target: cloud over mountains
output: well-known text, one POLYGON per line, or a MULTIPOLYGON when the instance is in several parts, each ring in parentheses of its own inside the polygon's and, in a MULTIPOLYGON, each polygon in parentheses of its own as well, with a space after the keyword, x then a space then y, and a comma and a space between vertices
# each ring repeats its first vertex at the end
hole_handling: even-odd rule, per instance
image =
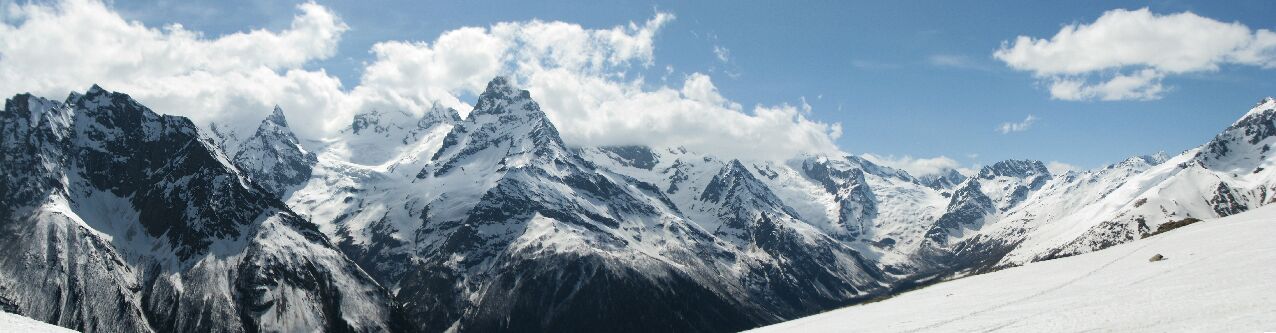
POLYGON ((433 41, 383 41, 372 46, 373 61, 366 63, 359 83, 344 82, 320 68, 306 66, 333 56, 344 32, 350 29, 334 11, 314 3, 300 4, 289 28, 278 31, 254 30, 212 37, 175 24, 155 28, 125 18, 102 2, 91 0, 66 0, 54 3, 10 4, 0 15, 0 95, 28 92, 56 98, 98 82, 109 89, 130 93, 159 112, 187 116, 202 124, 213 122, 244 128, 252 127, 276 104, 282 106, 299 135, 308 138, 323 138, 348 124, 353 114, 367 110, 400 110, 419 114, 436 102, 467 112, 469 107, 462 96, 477 94, 493 76, 507 75, 532 92, 571 145, 643 144, 657 146, 679 145, 734 157, 759 158, 785 158, 797 153, 835 152, 840 125, 810 120, 803 106, 786 105, 745 107, 721 97, 708 74, 688 73, 678 87, 644 80, 640 71, 654 64, 653 52, 659 30, 674 19, 674 14, 657 12, 648 21, 598 29, 557 21, 500 22, 486 27, 462 27, 442 33, 433 41))

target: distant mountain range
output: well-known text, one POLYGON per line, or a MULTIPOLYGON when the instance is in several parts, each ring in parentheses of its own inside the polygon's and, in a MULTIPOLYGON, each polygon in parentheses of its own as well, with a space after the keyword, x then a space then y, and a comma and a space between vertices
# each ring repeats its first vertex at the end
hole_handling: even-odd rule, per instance
POLYGON ((1137 156, 1096 170, 1052 174, 1041 161, 1000 161, 969 175, 954 170, 921 178, 853 156, 803 155, 784 161, 737 160, 675 147, 579 147, 567 145, 530 93, 499 77, 490 82, 467 117, 437 105, 420 117, 393 110, 364 111, 334 139, 305 141, 295 136, 278 108, 252 133, 237 133, 154 112, 126 95, 96 87, 58 102, 22 93, 7 100, 0 118, 0 309, 64 327, 93 332, 246 331, 519 331, 740 331, 886 295, 922 283, 1089 252, 1148 236, 1162 224, 1189 218, 1214 218, 1243 212, 1276 200, 1276 181, 1270 147, 1276 140, 1276 101, 1267 98, 1206 144, 1176 155, 1137 156))

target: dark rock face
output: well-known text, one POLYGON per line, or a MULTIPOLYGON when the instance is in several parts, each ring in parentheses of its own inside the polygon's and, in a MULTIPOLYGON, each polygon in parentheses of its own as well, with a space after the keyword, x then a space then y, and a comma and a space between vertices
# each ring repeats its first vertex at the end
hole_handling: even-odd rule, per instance
POLYGON ((281 109, 276 107, 273 113, 262 122, 253 136, 247 139, 238 150, 233 161, 242 171, 246 172, 251 180, 277 197, 281 197, 288 190, 309 180, 317 159, 314 153, 306 151, 289 128, 281 109))
POLYGON ((47 322, 81 330, 109 332, 278 330, 285 326, 340 331, 387 330, 389 297, 374 281, 333 248, 314 226, 289 211, 280 201, 242 177, 211 142, 203 138, 187 118, 157 115, 131 98, 93 86, 85 95, 73 94, 63 103, 22 95, 9 99, 0 120, 3 177, 0 181, 1 219, 0 248, 13 255, 0 256, 0 298, 8 310, 47 322))
POLYGON ((864 168, 855 168, 848 166, 839 167, 834 165, 832 160, 805 160, 802 165, 802 169, 806 176, 822 185, 826 191, 834 196, 839 208, 838 222, 847 231, 842 240, 852 240, 865 233, 868 226, 865 224, 875 218, 878 213, 877 200, 865 177, 864 168))
POLYGON ((927 239, 938 244, 946 244, 949 235, 965 228, 975 227, 981 225, 986 217, 997 212, 990 198, 982 192, 979 182, 972 180, 967 182, 954 192, 948 206, 948 211, 939 218, 926 233, 927 239))
POLYGON ((75 140, 92 143, 76 150, 74 164, 81 167, 83 178, 95 188, 106 190, 119 197, 127 197, 140 212, 139 221, 150 236, 165 237, 175 246, 178 256, 184 259, 206 250, 212 239, 239 237, 239 226, 253 221, 260 212, 278 203, 237 186, 231 186, 233 169, 218 160, 217 153, 209 142, 200 138, 193 123, 185 118, 158 115, 123 94, 109 93, 95 86, 84 96, 71 96, 66 103, 75 110, 75 140), (180 185, 181 191, 174 191, 180 185))
POLYGON ((1225 183, 1219 183, 1212 197, 1207 201, 1220 217, 1224 217, 1249 210, 1249 208, 1246 204, 1239 200, 1237 195, 1235 195, 1233 190, 1225 183))
POLYGON ((624 165, 642 169, 651 170, 658 162, 658 157, 653 153, 651 149, 645 146, 614 146, 612 147, 603 147, 602 149, 612 154, 615 159, 624 165))
POLYGON ((775 260, 759 262, 745 277, 746 285, 756 285, 753 297, 772 308, 771 312, 781 316, 809 313, 878 292, 877 286, 865 282, 887 280, 877 267, 869 263, 857 252, 826 236, 807 238, 795 223, 801 219, 794 210, 783 202, 737 160, 733 160, 712 179, 700 197, 701 201, 720 204, 719 217, 724 223, 713 233, 736 243, 739 248, 755 249, 775 260))

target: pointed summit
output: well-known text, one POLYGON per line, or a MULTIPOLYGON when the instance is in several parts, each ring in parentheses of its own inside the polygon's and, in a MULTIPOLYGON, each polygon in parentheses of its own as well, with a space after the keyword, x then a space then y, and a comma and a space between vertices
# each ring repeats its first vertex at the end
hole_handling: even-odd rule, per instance
POLYGON ((485 91, 480 95, 478 100, 470 117, 489 114, 494 115, 523 111, 539 114, 543 115, 539 107, 532 99, 529 91, 514 88, 506 77, 498 76, 489 82, 485 91))
POLYGON ((418 121, 418 128, 429 128, 436 124, 445 123, 450 123, 454 124, 459 122, 462 120, 457 110, 453 108, 444 106, 436 101, 432 105, 430 109, 426 111, 418 121))
POLYGON ((1261 100, 1245 114, 1240 117, 1237 121, 1233 123, 1232 127, 1240 126, 1247 122, 1248 119, 1258 116, 1271 113, 1276 112, 1276 98, 1270 97, 1266 97, 1261 100))
POLYGON ((1241 170, 1254 170, 1261 164, 1273 144, 1276 144, 1271 138, 1276 137, 1276 99, 1268 97, 1264 99, 1233 124, 1218 134, 1197 153, 1197 158, 1211 168, 1241 170))
POLYGON ((65 101, 66 104, 78 104, 82 101, 92 101, 101 96, 109 96, 110 92, 106 90, 97 84, 94 84, 82 94, 78 92, 72 91, 68 96, 65 101))
POLYGON ((479 156, 497 156, 498 164, 486 166, 502 169, 576 158, 567 149, 555 127, 526 90, 519 90, 512 87, 506 78, 496 77, 488 86, 488 90, 481 94, 473 110, 465 120, 452 129, 445 138, 442 146, 430 160, 435 162, 417 176, 424 177, 430 174, 441 176, 449 172, 453 167, 479 156))
MULTIPOLYGON (((699 200, 706 202, 719 203, 726 207, 731 207, 732 211, 749 210, 759 210, 777 213, 781 212, 795 218, 798 214, 785 204, 742 163, 737 159, 733 159, 728 165, 724 166, 720 172, 712 178, 701 194, 699 200)), ((743 223, 749 219, 737 216, 736 222, 743 223)))
POLYGON ((287 126, 281 107, 276 106, 271 114, 264 119, 253 136, 247 139, 233 157, 232 161, 254 181, 276 196, 282 196, 287 190, 308 180, 317 161, 316 153, 306 151, 294 134, 287 126))
POLYGON ((86 92, 86 95, 95 95, 100 94, 107 93, 107 91, 97 84, 93 84, 86 92))
POLYGON ((509 78, 504 76, 495 76, 488 84, 485 90, 484 94, 495 93, 500 93, 510 95, 517 93, 519 90, 514 88, 510 82, 509 78))
POLYGON ((272 122, 281 127, 288 127, 285 116, 280 106, 276 105, 273 111, 263 122, 272 122))

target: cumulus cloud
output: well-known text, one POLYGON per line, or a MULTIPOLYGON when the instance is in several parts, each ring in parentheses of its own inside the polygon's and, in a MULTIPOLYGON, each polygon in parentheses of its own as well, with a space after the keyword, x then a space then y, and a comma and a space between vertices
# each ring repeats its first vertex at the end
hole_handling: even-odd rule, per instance
POLYGON ((1074 165, 1062 162, 1056 161, 1051 161, 1046 164, 1048 171, 1052 174, 1059 175, 1064 174, 1068 172, 1081 170, 1080 168, 1074 165))
MULTIPOLYGON (((7 96, 22 92, 52 97, 63 96, 72 91, 82 91, 95 82, 114 90, 130 92, 156 109, 206 122, 261 114, 276 102, 292 110, 316 110, 338 101, 340 82, 322 73, 302 70, 301 66, 309 61, 329 57, 335 52, 340 36, 348 28, 338 17, 324 7, 311 3, 302 4, 288 29, 277 32, 257 30, 210 38, 175 24, 156 29, 125 20, 101 2, 85 0, 69 0, 53 4, 9 5, 0 26, 0 94, 7 96)), ((323 117, 296 117, 302 128, 322 128, 323 117)))
POLYGON ((639 71, 652 66, 657 33, 675 16, 659 12, 647 21, 597 29, 556 21, 501 22, 485 27, 464 27, 444 32, 432 41, 388 41, 376 43, 358 84, 348 87, 322 69, 308 69, 303 66, 333 56, 342 34, 349 29, 335 13, 313 2, 300 5, 291 25, 282 31, 257 30, 212 37, 174 25, 157 28, 126 20, 98 0, 66 0, 55 3, 37 3, 9 6, 0 23, 0 95, 29 92, 45 96, 62 96, 98 83, 111 90, 127 92, 158 111, 191 117, 198 123, 239 124, 240 128, 251 128, 276 104, 282 106, 301 137, 322 138, 349 124, 352 114, 367 110, 401 110, 418 114, 436 102, 467 112, 471 107, 459 96, 474 96, 493 76, 506 75, 532 92, 569 144, 588 146, 622 144, 677 146, 742 158, 784 158, 799 153, 826 153, 838 151, 833 141, 840 133, 840 126, 811 120, 805 105, 755 106, 747 109, 721 96, 709 75, 694 72, 680 80, 664 78, 658 84, 646 82, 639 71))
POLYGON ((1024 120, 1017 122, 1005 122, 1001 124, 995 129, 999 132, 1003 134, 1008 134, 1014 132, 1020 132, 1028 130, 1036 121, 1038 119, 1032 115, 1028 115, 1024 120))
POLYGON ((1159 16, 1144 8, 1137 10, 1109 10, 1091 24, 1076 23, 1063 26, 1054 36, 1047 39, 1024 36, 1003 43, 992 55, 1013 69, 1030 72, 1048 85, 1052 98, 1064 100, 1149 100, 1161 98, 1169 89, 1163 86, 1162 79, 1171 75, 1218 70, 1222 65, 1243 65, 1267 68, 1276 67, 1276 33, 1266 29, 1253 30, 1238 22, 1227 23, 1187 12, 1159 16))
POLYGON ((862 157, 874 163, 893 168, 903 170, 916 177, 921 177, 940 174, 952 170, 957 170, 964 174, 971 174, 971 170, 965 168, 957 161, 951 158, 945 156, 941 156, 930 158, 916 158, 906 155, 898 157, 891 155, 882 156, 869 153, 864 153, 862 157))

